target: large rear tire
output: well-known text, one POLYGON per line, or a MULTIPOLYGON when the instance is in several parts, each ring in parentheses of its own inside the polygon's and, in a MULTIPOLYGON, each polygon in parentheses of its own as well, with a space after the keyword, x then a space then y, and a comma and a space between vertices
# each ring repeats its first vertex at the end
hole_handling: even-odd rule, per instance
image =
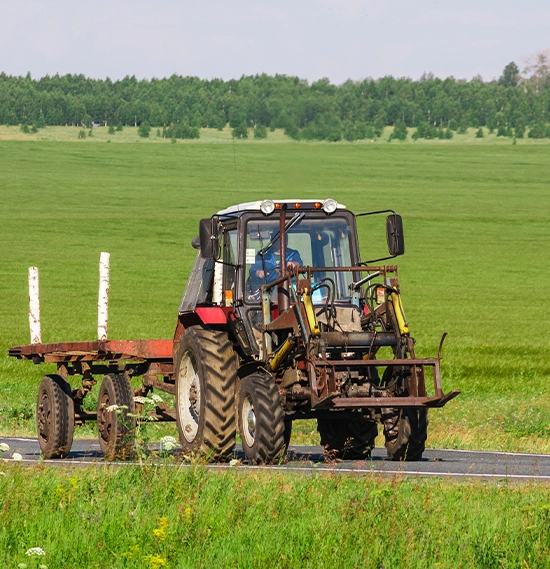
POLYGON ((44 376, 39 387, 36 414, 39 446, 45 459, 64 458, 69 454, 72 444, 74 432, 74 401, 72 397, 70 385, 62 376, 56 374, 44 376))
POLYGON ((400 410, 395 409, 391 415, 383 416, 385 443, 388 455, 393 461, 416 461, 420 460, 425 449, 425 444, 427 437, 428 415, 427 409, 421 408, 405 408, 400 410))
POLYGON ((236 431, 235 408, 235 383, 238 366, 238 360, 232 344, 224 332, 194 327, 186 330, 181 340, 176 359, 176 417, 180 439, 184 453, 200 453, 213 461, 226 460, 231 454, 235 445, 236 431))
POLYGON ((97 414, 97 423, 99 443, 105 458, 109 460, 116 458, 125 459, 131 456, 133 451, 136 422, 135 411, 135 405, 132 388, 128 376, 121 374, 106 374, 103 379, 99 390, 97 414))
POLYGON ((246 377, 242 382, 239 395, 238 413, 239 417, 239 428, 244 452, 250 464, 260 464, 271 463, 280 457, 284 451, 285 443, 285 416, 277 386, 271 376, 258 373, 246 377))
POLYGON ((360 414, 356 414, 353 418, 348 419, 330 418, 319 418, 317 427, 321 440, 321 444, 324 448, 324 453, 327 460, 343 459, 354 460, 364 460, 370 458, 371 452, 375 445, 375 440, 378 433, 377 422, 367 418, 360 414))

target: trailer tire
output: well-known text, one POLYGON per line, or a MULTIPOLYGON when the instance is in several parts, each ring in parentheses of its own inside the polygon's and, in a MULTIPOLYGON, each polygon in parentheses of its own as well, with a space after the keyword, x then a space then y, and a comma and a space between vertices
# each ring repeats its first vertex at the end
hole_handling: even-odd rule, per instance
POLYGON ((38 393, 36 417, 37 421, 38 440, 41 451, 45 459, 65 458, 69 454, 72 444, 74 432, 74 404, 69 383, 61 375, 53 374, 44 376, 39 387, 38 393))
POLYGON ((420 460, 425 449, 425 442, 427 438, 428 414, 427 409, 421 408, 404 408, 400 410, 395 409, 392 415, 383 416, 385 443, 388 455, 393 461, 416 461, 420 460))
POLYGON ((99 443, 105 458, 109 460, 116 458, 125 459, 132 455, 133 450, 136 424, 135 405, 132 388, 128 377, 123 374, 106 374, 103 379, 99 391, 97 413, 97 423, 99 443))
POLYGON ((272 377, 266 374, 256 373, 245 378, 242 382, 239 395, 238 415, 239 419, 239 428, 244 452, 250 464, 265 464, 273 463, 284 453, 285 445, 285 416, 280 395, 276 384, 272 377))
POLYGON ((238 360, 232 344, 225 332, 205 329, 195 326, 184 331, 176 356, 176 416, 180 440, 184 453, 198 453, 206 456, 209 460, 218 461, 227 459, 231 454, 235 445, 236 433, 235 406, 235 383, 237 374, 238 360))
POLYGON ((324 448, 324 455, 327 460, 343 459, 354 460, 364 460, 370 458, 371 452, 375 445, 375 440, 378 434, 378 428, 376 422, 366 418, 362 415, 356 414, 353 418, 348 420, 336 418, 334 419, 324 418, 319 418, 317 428, 320 434, 321 444, 324 448))

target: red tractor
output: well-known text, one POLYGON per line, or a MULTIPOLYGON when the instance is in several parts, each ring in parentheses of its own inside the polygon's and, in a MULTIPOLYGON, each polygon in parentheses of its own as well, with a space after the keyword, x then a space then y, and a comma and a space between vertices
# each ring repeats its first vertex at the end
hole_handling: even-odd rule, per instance
POLYGON ((23 346, 10 349, 11 356, 58 363, 58 375, 45 377, 39 395, 37 416, 40 442, 45 457, 68 455, 74 423, 96 418, 103 450, 108 457, 128 448, 135 408, 134 395, 147 395, 153 388, 176 395, 176 410, 158 406, 154 416, 162 420, 176 420, 184 453, 201 453, 213 460, 225 460, 233 455, 238 431, 248 463, 261 464, 279 460, 290 440, 293 420, 315 418, 327 458, 368 459, 381 422, 388 455, 394 460, 420 460, 425 447, 429 407, 441 407, 460 392, 443 393, 440 378, 440 358, 417 359, 401 303, 397 266, 377 264, 404 253, 402 219, 393 210, 355 215, 333 199, 319 200, 267 200, 231 206, 200 222, 200 234, 192 243, 199 250, 179 309, 174 340, 114 341, 23 346), (389 256, 365 263, 360 254, 356 225, 357 217, 386 213, 386 233, 389 256), (95 382, 93 374, 104 373, 97 414, 82 411, 82 400, 95 382), (82 388, 72 390, 67 380, 70 375, 82 375, 82 388), (125 421, 111 409, 113 405, 125 407, 131 418, 125 421), (130 378, 141 375, 142 387, 132 390, 130 378), (430 395, 426 387, 426 371, 434 382, 430 395))

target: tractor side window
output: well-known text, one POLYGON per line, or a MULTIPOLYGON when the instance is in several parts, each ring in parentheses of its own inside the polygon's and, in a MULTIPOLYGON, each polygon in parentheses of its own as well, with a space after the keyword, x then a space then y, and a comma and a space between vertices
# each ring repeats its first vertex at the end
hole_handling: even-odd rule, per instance
POLYGON ((223 259, 224 263, 223 274, 223 285, 225 305, 229 306, 231 305, 236 293, 235 289, 236 271, 237 248, 238 238, 236 229, 232 229, 225 231, 223 245, 223 259))

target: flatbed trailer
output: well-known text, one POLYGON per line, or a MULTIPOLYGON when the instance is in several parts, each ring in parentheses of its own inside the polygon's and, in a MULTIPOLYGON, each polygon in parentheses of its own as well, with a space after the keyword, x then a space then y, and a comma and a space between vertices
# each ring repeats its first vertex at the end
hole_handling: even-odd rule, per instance
MULTIPOLYGON (((70 449, 75 425, 83 425, 85 421, 97 421, 99 438, 104 454, 109 457, 122 454, 130 448, 130 441, 125 441, 135 425, 136 417, 142 414, 144 408, 139 396, 146 397, 153 388, 175 396, 175 387, 173 357, 173 340, 156 339, 152 340, 114 340, 33 344, 10 347, 9 356, 24 360, 31 360, 34 364, 55 363, 58 373, 44 376, 38 393, 37 410, 38 438, 45 458, 68 456, 70 449), (99 394, 97 411, 84 410, 83 400, 97 383, 95 376, 103 376, 99 394), (140 375, 142 380, 140 387, 132 388, 131 379, 140 375), (69 377, 81 378, 81 386, 71 387, 69 377)), ((170 408, 164 403, 157 403, 156 408, 147 414, 158 421, 176 421, 175 410, 170 408)))

